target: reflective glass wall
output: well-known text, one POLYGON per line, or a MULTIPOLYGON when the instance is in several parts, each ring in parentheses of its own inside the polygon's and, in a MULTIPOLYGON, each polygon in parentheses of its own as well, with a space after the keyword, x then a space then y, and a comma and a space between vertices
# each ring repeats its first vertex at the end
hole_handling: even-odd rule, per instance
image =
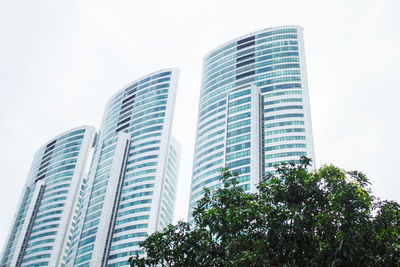
POLYGON ((266 29, 243 36, 220 46, 205 56, 204 60, 197 129, 189 212, 190 214, 203 194, 203 187, 214 189, 219 188, 219 173, 222 166, 240 174, 240 184, 246 191, 255 191, 257 182, 269 172, 274 172, 274 164, 291 161, 298 162, 301 155, 314 158, 313 141, 303 39, 303 29, 298 26, 284 26, 266 29))

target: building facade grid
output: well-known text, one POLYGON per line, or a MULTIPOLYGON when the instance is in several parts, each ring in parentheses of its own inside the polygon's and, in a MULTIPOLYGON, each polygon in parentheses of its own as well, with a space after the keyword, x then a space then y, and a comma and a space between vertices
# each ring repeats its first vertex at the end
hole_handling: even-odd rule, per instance
POLYGON ((239 184, 246 191, 254 192, 258 183, 266 174, 274 172, 274 164, 291 161, 298 162, 301 155, 314 158, 313 142, 303 37, 303 29, 298 26, 282 26, 266 29, 245 35, 220 46, 208 53, 204 58, 202 83, 200 95, 198 120, 189 208, 189 219, 194 207, 203 194, 203 187, 215 189, 221 186, 219 181, 221 168, 226 167, 240 175, 239 184))

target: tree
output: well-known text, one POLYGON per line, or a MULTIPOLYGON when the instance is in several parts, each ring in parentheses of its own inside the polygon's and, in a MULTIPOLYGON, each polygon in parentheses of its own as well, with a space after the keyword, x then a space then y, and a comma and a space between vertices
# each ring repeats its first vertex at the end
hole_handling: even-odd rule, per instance
POLYGON ((303 157, 299 166, 292 163, 277 166, 275 174, 270 174, 259 184, 257 193, 246 193, 238 184, 238 175, 230 173, 226 168, 221 173, 222 187, 214 191, 204 188, 205 193, 193 213, 194 223, 179 222, 176 226, 170 225, 162 232, 157 232, 149 236, 141 244, 147 257, 136 256, 129 259, 131 266, 400 266, 400 205, 392 201, 380 201, 371 194, 367 177, 361 172, 347 172, 334 166, 325 166, 315 171, 309 171, 310 159, 303 157))

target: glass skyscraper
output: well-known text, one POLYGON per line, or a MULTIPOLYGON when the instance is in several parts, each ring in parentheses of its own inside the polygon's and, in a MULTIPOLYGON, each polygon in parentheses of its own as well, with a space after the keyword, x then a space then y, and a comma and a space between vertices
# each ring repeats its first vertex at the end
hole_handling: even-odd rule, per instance
MULTIPOLYGON (((162 229, 173 221, 180 153, 180 145, 171 135, 171 130, 179 71, 175 69, 165 69, 147 75, 131 83, 119 91, 107 102, 101 126, 98 135, 93 127, 86 126, 73 129, 54 138, 44 145, 35 155, 21 199, 17 213, 0 261, 2 267, 15 266, 128 266, 128 258, 134 255, 143 255, 138 243, 147 235, 162 229), (86 163, 91 156, 91 163, 86 169, 86 163)), ((298 162, 301 155, 314 159, 313 141, 302 28, 297 26, 284 26, 266 29, 243 36, 218 47, 205 56, 201 89, 189 208, 189 215, 203 194, 203 187, 218 189, 221 168, 226 167, 240 175, 239 183, 246 191, 255 192, 257 183, 268 173, 274 171, 274 164, 291 161, 298 162)))
POLYGON ((4 249, 1 262, 1 267, 16 266, 61 266, 64 254, 64 249, 67 244, 69 236, 69 230, 75 222, 74 210, 80 197, 79 193, 85 176, 85 167, 94 141, 95 131, 94 127, 84 126, 63 133, 52 139, 40 148, 34 156, 32 165, 23 190, 20 202, 9 237, 4 249))
POLYGON ((128 266, 129 256, 143 253, 138 244, 148 234, 164 228, 173 221, 180 153, 180 145, 171 135, 171 130, 179 71, 175 69, 167 69, 152 73, 130 84, 115 94, 107 103, 101 127, 98 135, 93 127, 86 126, 70 130, 54 138, 39 149, 34 158, 11 231, 1 259, 1 267, 19 266, 128 266), (91 156, 90 167, 85 164, 91 156))
POLYGON ((275 163, 293 161, 298 162, 301 155, 314 159, 313 141, 303 39, 303 29, 298 26, 283 26, 266 29, 243 36, 220 46, 206 55, 204 60, 197 129, 189 209, 189 216, 203 194, 203 187, 214 189, 219 188, 220 169, 226 166, 233 172, 239 173, 239 183, 246 191, 255 192, 257 183, 269 172, 273 172, 275 163))
POLYGON ((143 254, 138 245, 140 241, 144 240, 145 235, 164 228, 173 220, 178 168, 180 155, 180 146, 171 135, 171 128, 178 77, 178 69, 168 69, 152 73, 130 84, 118 92, 108 101, 99 133, 90 169, 86 192, 84 200, 79 208, 78 220, 74 227, 71 231, 73 235, 66 260, 66 266, 128 266, 128 258, 132 255, 143 254))

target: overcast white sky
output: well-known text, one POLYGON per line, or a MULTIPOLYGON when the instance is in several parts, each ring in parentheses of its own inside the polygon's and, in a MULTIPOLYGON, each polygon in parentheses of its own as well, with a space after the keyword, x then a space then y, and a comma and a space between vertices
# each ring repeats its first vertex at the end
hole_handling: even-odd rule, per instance
POLYGON ((370 177, 375 195, 385 199, 400 200, 399 157, 400 139, 400 74, 400 0, 345 0, 323 1, 274 0, 220 1, 216 0, 184 1, 121 0, 117 1, 58 1, 50 0, 24 1, 0 0, 0 218, 0 250, 4 245, 34 153, 39 147, 59 133, 84 124, 99 127, 107 99, 128 83, 149 73, 163 68, 178 67, 181 72, 173 130, 173 134, 183 146, 175 219, 186 219, 187 211, 201 76, 202 58, 206 53, 223 43, 250 32, 277 25, 296 24, 304 28, 315 150, 317 165, 332 163, 346 169, 361 170, 370 177))

